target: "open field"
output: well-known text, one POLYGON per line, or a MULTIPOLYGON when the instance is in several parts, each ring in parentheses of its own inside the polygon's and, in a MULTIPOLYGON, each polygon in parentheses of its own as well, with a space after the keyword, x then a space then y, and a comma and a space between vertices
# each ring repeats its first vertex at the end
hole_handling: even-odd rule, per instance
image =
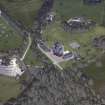
MULTIPOLYGON (((53 64, 52 63, 43 53, 39 51, 39 49, 34 50, 36 49, 32 50, 34 49, 30 48, 24 60, 24 63, 27 65, 33 66, 37 66, 41 67, 45 65, 44 64, 44 62, 49 62, 48 63, 49 64, 53 64), (46 61, 43 60, 47 59, 46 60, 46 61)), ((48 64, 46 63, 45 64, 48 64)))
POLYGON ((17 94, 18 96, 21 91, 20 89, 21 87, 21 83, 20 85, 19 81, 17 81, 13 78, 2 76, 0 76, 0 101, 5 101, 13 97, 13 98, 17 97, 17 94))
POLYGON ((9 14, 16 20, 21 21, 21 23, 25 25, 26 26, 27 26, 31 27, 35 18, 36 15, 43 2, 43 0, 0 0, 0 4, 5 7, 8 11, 9 14))
POLYGON ((104 12, 105 14, 103 6, 105 5, 104 3, 96 5, 85 5, 83 4, 83 0, 55 0, 54 10, 58 16, 59 15, 60 15, 62 19, 68 19, 72 17, 79 16, 85 16, 94 20, 98 22, 99 23, 101 23, 103 18, 104 13, 103 15, 104 12))
POLYGON ((22 44, 23 39, 22 38, 18 33, 14 31, 10 25, 2 18, 0 16, 0 51, 3 51, 1 50, 6 51, 13 48, 17 48, 21 46, 22 44))

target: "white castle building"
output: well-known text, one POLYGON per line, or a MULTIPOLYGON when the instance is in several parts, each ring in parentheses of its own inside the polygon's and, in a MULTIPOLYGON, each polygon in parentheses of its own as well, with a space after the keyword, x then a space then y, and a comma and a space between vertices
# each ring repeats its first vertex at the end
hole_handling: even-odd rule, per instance
POLYGON ((18 63, 17 62, 17 58, 11 58, 9 64, 8 65, 4 64, 2 63, 4 63, 2 58, 1 60, 0 58, 0 74, 2 75, 14 77, 19 76, 21 76, 24 72, 20 67, 18 63))

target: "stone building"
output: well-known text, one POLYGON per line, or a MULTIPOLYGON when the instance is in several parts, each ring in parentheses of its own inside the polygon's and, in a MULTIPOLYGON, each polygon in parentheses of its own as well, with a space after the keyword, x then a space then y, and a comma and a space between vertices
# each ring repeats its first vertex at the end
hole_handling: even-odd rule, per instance
POLYGON ((0 75, 3 75, 12 77, 21 76, 24 72, 23 68, 21 67, 20 66, 18 59, 15 57, 10 58, 6 57, 2 57, 4 58, 0 58, 0 75))
POLYGON ((53 46, 52 50, 54 55, 58 56, 59 57, 63 55, 64 51, 64 47, 61 43, 57 42, 53 45, 53 46))

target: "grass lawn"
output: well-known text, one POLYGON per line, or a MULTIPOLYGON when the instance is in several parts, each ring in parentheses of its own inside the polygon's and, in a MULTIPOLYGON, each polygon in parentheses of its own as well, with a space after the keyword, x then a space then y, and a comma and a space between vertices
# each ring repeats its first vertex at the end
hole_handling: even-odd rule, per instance
POLYGON ((23 41, 22 37, 16 32, 12 29, 12 28, 4 19, 0 17, 0 52, 1 50, 6 51, 13 48, 17 48, 21 46, 23 41))
POLYGON ((42 65, 39 59, 37 58, 32 50, 33 49, 30 49, 27 54, 25 59, 24 60, 25 64, 33 66, 37 65, 35 66, 41 66, 42 65))
POLYGON ((60 21, 55 21, 55 22, 47 26, 45 30, 43 32, 43 37, 46 41, 50 48, 51 46, 52 48, 52 44, 53 45, 55 41, 59 41, 64 44, 65 50, 73 51, 78 52, 79 52, 82 57, 85 57, 90 58, 97 55, 97 50, 93 47, 92 46, 92 39, 96 37, 97 36, 105 35, 105 28, 104 28, 100 26, 95 26, 97 27, 86 32, 80 33, 76 32, 78 33, 75 33, 65 32, 62 27, 60 23, 60 21), (80 48, 79 50, 73 49, 70 47, 70 44, 73 42, 78 42, 76 43, 80 44, 80 48))
MULTIPOLYGON (((36 66, 43 67, 44 66, 44 60, 47 59, 45 60, 49 63, 48 64, 52 64, 52 63, 41 51, 40 53, 38 49, 34 50, 36 49, 32 50, 34 49, 30 48, 24 60, 24 63, 27 65, 36 66)), ((45 63, 46 64, 48 63, 45 63)))
POLYGON ((0 101, 5 101, 13 97, 13 98, 17 97, 17 95, 21 92, 20 87, 21 89, 21 83, 20 85, 19 81, 17 81, 13 78, 2 76, 0 76, 0 101))
POLYGON ((2 4, 8 11, 11 16, 15 19, 22 22, 25 26, 27 26, 31 27, 35 18, 36 15, 43 2, 43 0, 0 0, 0 4, 2 4))
POLYGON ((104 3, 96 5, 85 5, 83 4, 83 0, 55 0, 54 11, 59 15, 63 18, 61 19, 68 19, 72 17, 79 16, 86 16, 98 22, 99 23, 103 22, 102 21, 102 16, 104 15, 103 13, 103 9, 104 11, 103 6, 105 5, 104 3))

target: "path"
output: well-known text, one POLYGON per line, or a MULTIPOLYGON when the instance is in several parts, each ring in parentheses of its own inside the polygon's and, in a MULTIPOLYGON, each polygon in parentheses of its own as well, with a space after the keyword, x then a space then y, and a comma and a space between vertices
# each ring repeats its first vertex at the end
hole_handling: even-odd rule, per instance
POLYGON ((39 44, 37 44, 38 47, 40 51, 46 55, 53 63, 55 65, 60 69, 63 70, 63 69, 56 60, 55 60, 48 54, 41 48, 39 44))
POLYGON ((25 57, 31 46, 32 40, 30 35, 28 35, 28 38, 29 42, 27 47, 23 55, 20 60, 22 61, 26 58, 25 57))

